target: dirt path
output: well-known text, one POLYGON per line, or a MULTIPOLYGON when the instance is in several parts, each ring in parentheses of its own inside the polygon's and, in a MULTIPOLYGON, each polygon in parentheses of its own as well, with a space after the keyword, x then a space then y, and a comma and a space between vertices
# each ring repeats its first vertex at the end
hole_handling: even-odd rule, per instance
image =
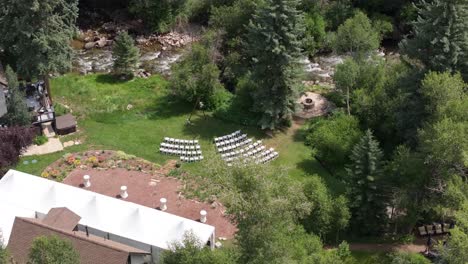
POLYGON ((388 252, 399 251, 404 252, 419 253, 425 251, 426 247, 425 247, 424 243, 419 243, 417 242, 413 244, 384 244, 358 243, 354 243, 350 244, 350 250, 355 251, 369 251, 388 252))

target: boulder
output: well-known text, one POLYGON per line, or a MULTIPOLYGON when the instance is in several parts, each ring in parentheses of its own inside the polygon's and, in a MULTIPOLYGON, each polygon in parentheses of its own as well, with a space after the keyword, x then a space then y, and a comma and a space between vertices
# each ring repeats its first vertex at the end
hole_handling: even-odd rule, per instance
POLYGON ((106 38, 102 38, 96 42, 96 46, 100 48, 102 48, 106 46, 107 44, 107 40, 106 38))
POLYGON ((95 47, 96 43, 94 42, 87 42, 84 46, 84 48, 88 50, 89 49, 91 49, 95 47))

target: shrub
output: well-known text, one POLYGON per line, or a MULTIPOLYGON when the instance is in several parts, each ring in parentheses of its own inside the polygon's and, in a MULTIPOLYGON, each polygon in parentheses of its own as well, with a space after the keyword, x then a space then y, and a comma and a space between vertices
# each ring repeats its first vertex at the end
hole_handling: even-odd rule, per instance
POLYGON ((390 255, 390 259, 392 259, 391 264, 430 264, 431 262, 423 256, 424 255, 414 253, 398 252, 399 253, 394 253, 390 255))
POLYGON ((128 154, 122 151, 117 151, 116 153, 115 151, 114 157, 115 159, 120 160, 126 160, 135 159, 136 157, 136 156, 128 154))
POLYGON ((44 135, 38 135, 40 136, 36 136, 34 139, 33 143, 37 145, 42 145, 48 142, 48 138, 44 135))
POLYGON ((59 103, 55 103, 54 105, 54 109, 56 116, 59 116, 64 115, 70 113, 70 109, 67 108, 63 105, 59 103))
POLYGON ((98 160, 96 156, 91 156, 87 158, 86 162, 92 166, 93 167, 97 167, 98 165, 98 160))
POLYGON ((340 168, 347 163, 349 155, 354 145, 359 139, 362 133, 359 127, 359 121, 354 117, 339 112, 328 118, 322 118, 314 120, 309 124, 306 139, 307 144, 311 146, 313 154, 316 157, 330 168, 340 168))
POLYGON ((0 176, 11 166, 17 163, 22 149, 26 147, 31 144, 34 138, 35 134, 33 128, 23 127, 11 127, 7 128, 0 128, 0 176))

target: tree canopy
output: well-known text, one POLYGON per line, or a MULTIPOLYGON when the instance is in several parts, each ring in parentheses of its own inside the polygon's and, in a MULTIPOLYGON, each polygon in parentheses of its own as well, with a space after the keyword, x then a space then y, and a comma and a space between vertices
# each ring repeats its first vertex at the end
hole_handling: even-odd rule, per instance
POLYGON ((251 77, 255 85, 253 92, 254 103, 253 107, 254 111, 261 113, 261 118, 259 122, 262 129, 276 129, 284 126, 288 126, 295 108, 296 93, 297 87, 297 65, 301 50, 302 44, 299 37, 304 33, 304 27, 303 16, 298 8, 299 1, 295 0, 266 0, 264 5, 260 5, 248 26, 248 32, 246 36, 246 45, 251 63, 251 77))
POLYGON ((25 78, 39 77, 51 73, 61 73, 68 72, 71 68, 71 60, 73 52, 69 44, 76 31, 75 23, 78 16, 78 0, 6 0, 0 2, 0 36, 1 34, 0 44, 7 56, 7 60, 15 66, 19 74, 25 78))
POLYGON ((60 238, 56 236, 41 236, 34 239, 29 253, 29 263, 34 264, 76 264, 80 263, 79 256, 69 241, 60 238))
POLYGON ((25 94, 20 90, 17 76, 10 66, 7 66, 5 73, 6 78, 8 82, 9 90, 9 97, 7 101, 7 113, 5 117, 7 123, 11 126, 25 126, 31 124, 31 116, 26 105, 25 94))
POLYGON ((412 36, 401 42, 400 49, 411 59, 416 60, 415 65, 422 65, 428 70, 439 71, 441 72, 446 71, 453 73, 460 71, 465 79, 468 80, 468 33, 468 19, 468 3, 464 0, 439 0, 429 1, 421 0, 417 6, 418 17, 413 23, 413 29, 412 36))

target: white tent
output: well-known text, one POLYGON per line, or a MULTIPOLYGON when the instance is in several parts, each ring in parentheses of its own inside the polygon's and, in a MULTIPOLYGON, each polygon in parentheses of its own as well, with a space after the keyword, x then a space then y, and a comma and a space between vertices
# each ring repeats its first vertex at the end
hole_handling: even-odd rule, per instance
POLYGON ((3 232, 4 243, 7 245, 15 217, 35 217, 37 213, 43 215, 47 214, 51 208, 60 207, 66 207, 80 216, 79 225, 86 226, 90 228, 114 235, 114 236, 138 242, 138 244, 143 244, 167 250, 170 243, 181 240, 186 232, 191 231, 200 241, 205 242, 211 241, 211 245, 214 245, 215 227, 144 206, 99 194, 10 169, 0 181, 0 227, 3 232))

